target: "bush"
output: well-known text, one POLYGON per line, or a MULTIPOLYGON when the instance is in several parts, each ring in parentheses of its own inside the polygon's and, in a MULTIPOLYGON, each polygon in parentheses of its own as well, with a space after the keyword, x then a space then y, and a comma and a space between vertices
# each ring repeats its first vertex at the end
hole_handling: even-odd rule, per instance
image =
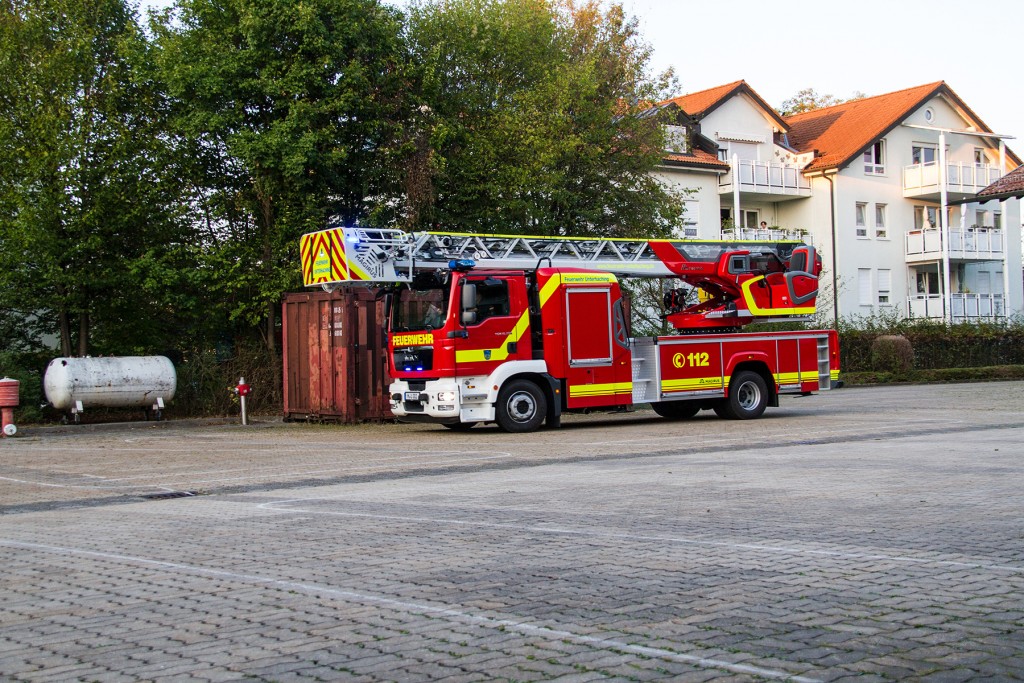
POLYGON ((895 377, 904 376, 913 368, 914 354, 913 347, 908 339, 901 335, 882 335, 875 338, 871 347, 871 364, 874 371, 892 373, 895 377))
POLYGON ((239 414, 239 398, 232 390, 243 376, 253 391, 247 398, 247 411, 251 414, 281 413, 282 399, 279 389, 281 380, 281 357, 270 354, 264 344, 255 341, 235 345, 227 358, 211 349, 196 350, 186 354, 177 368, 178 382, 176 396, 168 413, 176 417, 195 416, 222 416, 239 414))
POLYGON ((901 336, 909 340, 913 353, 913 367, 919 370, 999 366, 1024 364, 1024 324, 1019 320, 997 323, 963 323, 949 324, 939 321, 930 321, 882 318, 858 318, 841 321, 839 326, 842 370, 846 372, 868 372, 876 369, 873 353, 875 340, 882 336, 891 335, 901 336))
POLYGON ((14 411, 14 421, 16 425, 24 423, 37 423, 45 417, 41 406, 45 399, 42 384, 43 376, 48 359, 44 354, 28 352, 0 352, 0 378, 8 377, 19 381, 19 405, 14 411))

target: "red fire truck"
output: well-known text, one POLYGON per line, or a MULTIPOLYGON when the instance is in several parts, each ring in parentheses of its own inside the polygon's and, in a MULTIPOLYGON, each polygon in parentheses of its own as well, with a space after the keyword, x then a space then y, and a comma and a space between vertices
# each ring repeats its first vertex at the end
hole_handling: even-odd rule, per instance
POLYGON ((558 427, 562 412, 621 408, 649 402, 658 415, 673 419, 691 418, 704 408, 730 419, 755 419, 784 395, 805 395, 837 386, 839 369, 838 339, 835 330, 744 333, 741 327, 753 321, 805 320, 814 313, 821 262, 813 247, 796 242, 742 242, 494 236, 338 227, 306 235, 301 240, 302 269, 306 286, 366 285, 384 287, 389 297, 388 352, 391 410, 400 421, 437 423, 453 429, 467 429, 478 423, 494 422, 508 432, 530 432, 543 425, 558 427), (664 293, 668 321, 680 334, 654 337, 632 337, 619 277, 672 278, 681 285, 664 293))

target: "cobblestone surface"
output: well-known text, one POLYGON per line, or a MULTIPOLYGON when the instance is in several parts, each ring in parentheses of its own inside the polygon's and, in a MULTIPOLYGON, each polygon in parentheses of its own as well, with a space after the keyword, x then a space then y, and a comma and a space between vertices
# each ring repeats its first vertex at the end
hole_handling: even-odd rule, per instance
POLYGON ((514 437, 486 427, 459 434, 422 426, 318 426, 263 421, 251 427, 193 422, 58 429, 23 428, 20 436, 0 443, 0 680, 23 681, 496 681, 929 681, 1024 680, 1023 382, 844 390, 787 402, 758 422, 730 422, 707 416, 676 424, 646 412, 568 418, 564 429, 514 437))

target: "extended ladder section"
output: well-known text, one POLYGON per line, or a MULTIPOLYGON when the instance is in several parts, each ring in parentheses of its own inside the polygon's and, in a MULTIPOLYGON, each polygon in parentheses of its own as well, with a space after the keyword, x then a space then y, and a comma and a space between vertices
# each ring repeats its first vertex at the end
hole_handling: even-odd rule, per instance
POLYGON ((727 252, 771 254, 785 261, 800 243, 787 241, 771 242, 735 241, 659 240, 620 238, 585 238, 487 235, 435 232, 409 233, 394 229, 334 228, 304 235, 300 245, 304 283, 308 286, 349 284, 353 285, 411 281, 415 272, 449 267, 451 260, 472 259, 478 267, 501 269, 532 269, 538 267, 576 267, 635 277, 685 277, 714 272, 721 257, 727 252))
POLYGON ((371 285, 412 282, 417 273, 452 268, 480 268, 530 271, 542 267, 596 270, 627 277, 679 278, 690 287, 667 292, 665 300, 667 320, 679 330, 733 330, 754 320, 805 319, 814 313, 821 262, 813 247, 796 242, 717 241, 513 236, 435 232, 409 233, 400 230, 339 227, 304 235, 300 245, 304 285, 331 289, 343 285, 371 285), (695 301, 694 289, 704 294, 695 301))

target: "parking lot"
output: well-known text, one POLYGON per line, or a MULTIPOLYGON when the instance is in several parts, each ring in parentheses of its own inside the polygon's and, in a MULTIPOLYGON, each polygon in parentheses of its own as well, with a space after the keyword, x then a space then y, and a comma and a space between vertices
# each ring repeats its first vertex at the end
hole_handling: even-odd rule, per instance
POLYGON ((666 422, 649 411, 567 417, 559 430, 512 436, 487 425, 464 433, 417 425, 309 425, 257 418, 249 427, 222 420, 22 429, 0 445, 0 681, 238 680, 475 681, 1024 680, 1024 382, 849 389, 787 400, 755 422, 724 421, 707 412, 687 422, 666 422))

